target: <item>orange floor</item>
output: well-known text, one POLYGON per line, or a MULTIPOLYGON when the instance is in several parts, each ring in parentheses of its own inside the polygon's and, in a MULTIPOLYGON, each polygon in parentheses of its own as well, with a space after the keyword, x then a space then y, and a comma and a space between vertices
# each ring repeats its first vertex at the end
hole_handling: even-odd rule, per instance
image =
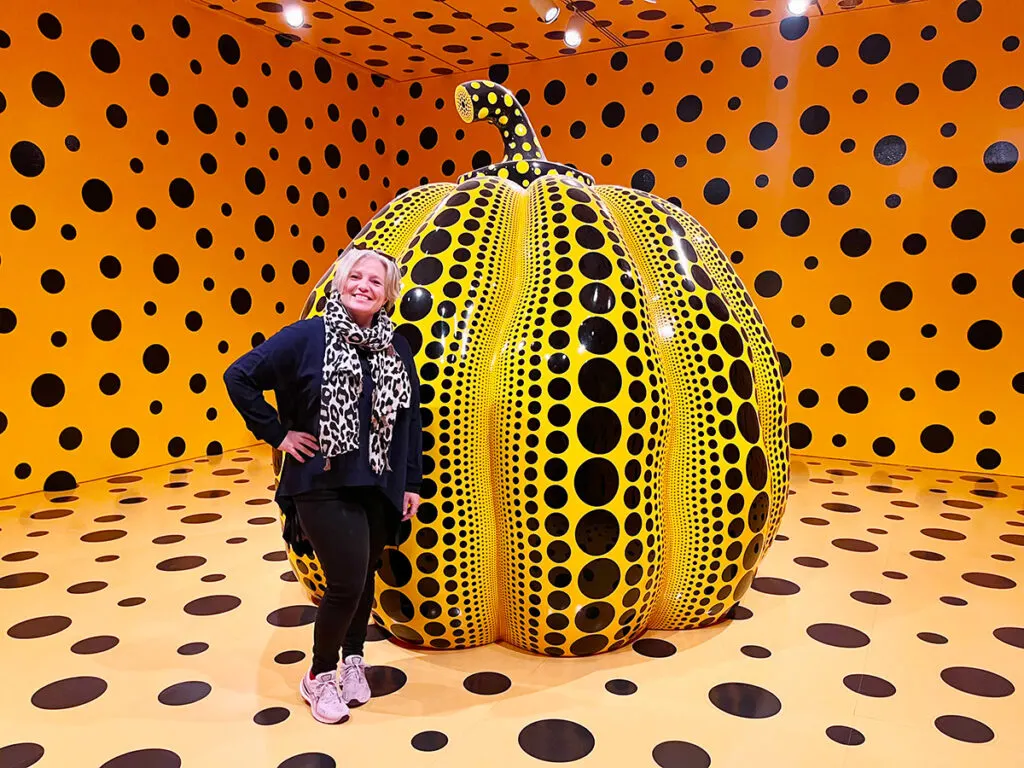
POLYGON ((71 495, 46 499, 42 494, 0 501, 0 665, 0 766, 147 768, 232 765, 304 768, 338 766, 523 766, 552 761, 591 766, 1024 766, 1021 686, 1024 682, 1024 565, 1024 479, 794 456, 793 489, 782 531, 735 619, 702 631, 650 633, 631 648, 584 659, 539 658, 500 645, 459 652, 419 652, 397 647, 372 629, 368 655, 375 698, 339 727, 313 722, 295 688, 308 659, 313 612, 288 570, 273 504, 269 452, 256 448, 84 485, 71 495))

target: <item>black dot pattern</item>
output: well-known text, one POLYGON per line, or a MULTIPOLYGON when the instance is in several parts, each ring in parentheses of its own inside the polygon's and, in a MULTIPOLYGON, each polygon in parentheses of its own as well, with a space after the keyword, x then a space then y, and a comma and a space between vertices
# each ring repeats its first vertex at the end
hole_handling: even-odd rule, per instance
MULTIPOLYGON (((551 655, 586 655, 619 647, 644 630, 705 626, 720 620, 746 591, 779 523, 788 485, 788 454, 778 357, 757 311, 729 311, 730 304, 746 308, 751 300, 723 253, 693 217, 647 193, 593 185, 567 173, 510 176, 500 164, 463 177, 458 185, 428 185, 402 195, 365 225, 353 243, 396 255, 410 281, 395 318, 416 354, 429 439, 424 504, 401 552, 386 552, 374 616, 403 641, 443 648, 478 645, 502 638, 524 649, 551 655), (651 311, 643 297, 653 292, 680 298, 651 311), (494 360, 494 375, 484 375, 484 361, 494 360), (530 222, 517 242, 518 221, 530 222), (493 407, 490 427, 481 417, 493 407)), ((470 81, 457 91, 469 106, 473 101, 520 111, 506 88, 490 82, 470 81)), ((316 598, 323 592, 317 562, 292 554, 297 576, 316 598)), ((329 273, 311 294, 303 315, 321 314, 329 273)), ((514 125, 529 125, 524 115, 505 130, 506 153, 528 149, 516 143, 514 125)), ((481 105, 475 118, 501 121, 481 105)))
MULTIPOLYGON (((675 398, 672 368, 655 354, 658 310, 631 236, 648 249, 646 195, 676 193, 716 235, 752 293, 730 300, 717 273, 709 290, 722 298, 744 343, 767 463, 771 407, 748 321, 754 299, 775 334, 778 369, 801 394, 791 444, 1016 473, 1019 454, 1006 436, 1024 380, 1012 352, 1024 275, 1013 258, 1024 230, 1005 204, 1020 172, 1018 136, 1004 129, 1024 105, 1012 19, 998 2, 917 3, 822 24, 813 14, 745 32, 742 44, 718 49, 695 37, 562 62, 556 81, 516 66, 518 104, 534 103, 541 136, 564 157, 620 183, 621 213, 588 175, 543 159, 518 177, 457 127, 448 80, 402 85, 350 69, 341 58, 399 79, 481 68, 479 63, 574 55, 522 2, 459 17, 449 9, 352 1, 310 17, 302 30, 280 28, 281 5, 245 0, 247 20, 282 34, 254 35, 225 14, 137 7, 119 25, 95 26, 58 0, 0 23, 0 128, 10 184, 0 283, 18 285, 0 315, 0 334, 34 364, 12 371, 14 399, 0 415, 6 458, 0 496, 45 487, 46 494, 0 501, 0 595, 11 602, 3 638, 15 676, 8 703, 24 730, 0 742, 0 763, 178 767, 195 755, 196 721, 276 728, 304 710, 291 682, 305 661, 311 607, 295 605, 324 579, 310 560, 299 587, 283 581, 274 519, 240 505, 266 503, 272 480, 262 461, 221 451, 249 437, 210 418, 219 363, 188 365, 207 343, 222 355, 257 344, 299 306, 320 263, 353 238, 374 239, 404 263, 409 303, 397 313, 427 380, 432 502, 382 569, 376 614, 371 650, 390 665, 371 669, 374 694, 402 707, 431 674, 395 643, 417 642, 438 610, 445 617, 437 648, 470 623, 508 637, 505 583, 518 584, 517 631, 581 656, 593 651, 629 612, 606 587, 640 565, 642 601, 667 569, 669 528, 654 489, 671 452, 665 437, 681 401, 718 431, 728 418, 675 398), (515 238, 543 237, 524 216, 517 235, 500 234, 524 207, 504 187, 546 206, 548 242, 562 243, 556 227, 618 235, 628 269, 605 246, 609 274, 583 282, 580 252, 568 273, 536 245, 531 269, 549 263, 552 274, 526 275, 523 260, 489 264, 515 238), (540 395, 534 397, 527 341, 521 402, 485 378, 487 346, 472 348, 472 311, 490 311, 494 335, 542 319, 540 395), (484 510, 463 511, 478 492, 466 421, 483 402, 506 408, 504 444, 525 457, 484 510), (91 718, 124 705, 127 690, 140 716, 178 717, 176 729, 142 740, 49 740, 53 718, 91 718), (836 264, 874 276, 804 302, 802 272, 825 281, 836 264), (74 489, 79 480, 204 452, 210 459, 74 489), (635 336, 654 368, 637 377, 618 357, 635 336), (901 368, 913 342, 941 350, 921 374, 901 368), (221 673, 240 663, 260 672, 258 690, 240 691, 221 673), (70 296, 102 297, 44 318, 21 297, 36 296, 63 311, 70 296), (521 276, 534 294, 530 310, 503 313, 495 294, 524 298, 521 276), (83 340, 110 361, 71 373, 63 359, 85 360, 83 340), (140 637, 158 637, 145 654, 163 673, 136 675, 140 637), (645 434, 639 476, 621 452, 635 433, 645 434), (434 221, 469 180, 460 222, 434 221), (569 192, 584 191, 592 219, 576 219, 569 192), (487 236, 488 257, 458 262, 456 248, 476 249, 487 236), (763 109, 759 93, 789 102, 786 117, 763 109), (449 601, 467 588, 493 613, 449 601), (519 581, 504 576, 516 563, 518 540, 529 565, 519 581), (621 508, 638 488, 640 528, 621 508), (874 384, 882 363, 896 382, 889 391, 874 384), (434 198, 402 213, 400 203, 416 195, 434 198), (558 453, 546 444, 559 431, 569 445, 558 453), (143 390, 140 416, 122 405, 143 390), (96 109, 80 112, 86 87, 96 109), (539 461, 524 460, 535 436, 539 461), (40 440, 22 438, 45 421, 40 440)), ((606 655, 596 676, 542 667, 598 707, 658 708, 666 679, 694 719, 652 737, 637 717, 637 755, 663 765, 729 762, 707 723, 763 728, 750 738, 770 749, 806 701, 800 688, 762 671, 806 651, 821 682, 820 716, 801 731, 827 750, 883 749, 894 712, 930 732, 929 758, 1012 738, 1024 630, 1013 622, 1024 539, 1017 479, 811 459, 796 466, 789 518, 750 589, 710 632, 641 638, 629 653, 606 655), (726 660, 730 671, 679 692, 699 653, 726 660), (914 653, 914 665, 864 663, 863 646, 873 654, 914 653), (914 614, 909 624, 870 620, 914 614)), ((443 688, 465 701, 507 704, 528 688, 530 712, 510 712, 522 751, 549 760, 601 759, 615 736, 587 713, 550 715, 542 688, 497 646, 487 664, 444 670, 443 688)), ((584 46, 670 38, 682 23, 711 33, 780 19, 781 8, 762 3, 676 8, 576 3, 596 16, 584 46)), ((466 747, 471 735, 455 726, 422 723, 394 742, 407 752, 466 747)), ((714 488, 680 477, 707 495, 711 541, 748 537, 727 527, 749 511, 714 518, 714 488)), ((332 766, 336 759, 290 740, 270 764, 332 766)), ((708 559, 691 570, 713 591, 722 581, 708 559)), ((697 266, 712 274, 696 234, 667 232, 698 250, 697 266)), ((725 452, 707 471, 727 484, 725 452)), ((489 81, 508 81, 508 64, 493 64, 489 81)), ((866 4, 842 0, 826 16, 866 4)))
MULTIPOLYGON (((926 759, 1012 735, 1021 687, 1015 658, 1024 648, 1024 628, 1013 623, 1024 543, 1019 478, 795 456, 788 514, 744 600, 707 631, 651 631, 617 653, 572 660, 532 655, 500 643, 457 655, 429 654, 375 624, 368 628, 368 677, 373 698, 348 727, 405 721, 425 690, 437 711, 501 711, 501 724, 487 717, 468 728, 453 719, 412 728, 390 747, 407 753, 478 749, 510 736, 507 748, 540 760, 570 762, 610 754, 628 717, 633 750, 661 766, 703 766, 729 760, 731 745, 747 735, 780 754, 794 747, 793 726, 803 730, 802 749, 895 748, 906 725, 929 733, 917 752, 926 759), (812 690, 801 673, 811 659, 818 682, 812 690), (681 727, 670 706, 683 706, 689 714, 681 727), (568 700, 588 703, 566 712, 568 700)), ((266 449, 233 451, 85 484, 73 493, 27 495, 0 502, 0 597, 9 608, 1 637, 10 665, 8 706, 15 728, 0 746, 0 765, 50 762, 146 768, 178 765, 211 743, 210 720, 217 722, 216 741, 254 729, 273 729, 278 746, 270 764, 329 765, 331 759, 290 729, 311 722, 294 686, 307 669, 315 608, 301 601, 304 585, 283 582, 280 531, 259 510, 271 504, 273 474, 266 449), (55 716, 83 719, 130 705, 139 716, 175 719, 175 728, 126 738, 120 720, 93 723, 99 739, 52 739, 46 726, 55 716), (249 669, 260 684, 239 687, 238 669, 249 669)), ((553 538, 594 561, 614 559, 624 530, 608 509, 588 511, 574 530, 553 538)), ((380 574, 381 588, 398 593, 376 609, 382 624, 402 626, 386 613, 429 603, 390 586, 410 577, 408 538, 380 574)), ((579 611, 573 622, 601 621, 603 609, 579 611)), ((231 746, 237 755, 264 748, 241 738, 231 746)), ((569 618, 550 610, 554 632, 569 618)), ((581 595, 594 590, 601 580, 582 580, 581 595)), ((348 757, 370 754, 353 741, 348 757)))
MULTIPOLYGON (((383 146, 376 163, 364 163, 355 136, 338 130, 340 95, 330 73, 345 62, 312 54, 308 48, 285 53, 273 37, 249 30, 236 19, 199 8, 134 8, 123 26, 95 27, 78 6, 59 0, 12 23, 1 20, 5 81, 0 87, 0 161, 11 183, 0 216, 3 242, 0 282, 11 288, 0 301, 0 336, 17 356, 39 361, 12 369, 0 415, 0 497, 42 490, 67 490, 82 481, 204 453, 213 445, 241 446, 254 440, 233 412, 220 380, 227 363, 270 335, 298 310, 308 290, 309 266, 348 243, 347 219, 364 220, 394 193, 383 146), (39 295, 48 307, 30 321, 29 297, 39 295), (240 261, 225 269, 220 250, 240 261), (79 358, 97 361, 83 368, 70 362, 79 358), (268 260, 274 270, 268 278, 261 268, 268 260)), ((344 121, 363 120, 377 138, 385 119, 364 95, 375 88, 369 71, 351 72, 344 121)))

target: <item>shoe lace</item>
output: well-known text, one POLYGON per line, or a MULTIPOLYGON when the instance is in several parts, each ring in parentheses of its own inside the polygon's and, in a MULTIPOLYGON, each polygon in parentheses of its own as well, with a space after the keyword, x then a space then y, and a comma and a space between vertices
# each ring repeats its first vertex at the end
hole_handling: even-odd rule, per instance
POLYGON ((365 684, 365 675, 364 670, 365 666, 361 659, 346 662, 343 674, 344 684, 349 686, 357 684, 365 684))
POLYGON ((332 685, 338 702, 342 702, 343 698, 340 680, 338 675, 334 674, 332 677, 332 685))
POLYGON ((320 687, 320 696, 326 695, 329 696, 332 689, 338 702, 343 699, 339 677, 336 672, 331 675, 329 680, 322 678, 318 680, 320 687))

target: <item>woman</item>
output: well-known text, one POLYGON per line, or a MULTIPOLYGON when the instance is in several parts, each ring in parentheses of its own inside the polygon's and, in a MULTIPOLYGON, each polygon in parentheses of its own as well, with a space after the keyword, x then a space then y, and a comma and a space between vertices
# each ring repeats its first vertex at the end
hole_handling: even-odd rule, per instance
POLYGON ((363 651, 374 592, 374 576, 383 547, 399 540, 401 523, 418 513, 422 465, 422 445, 418 379, 409 344, 395 330, 385 309, 392 309, 401 292, 400 271, 392 259, 373 251, 352 249, 338 260, 324 316, 303 320, 286 327, 232 364, 223 376, 230 398, 253 434, 286 454, 276 498, 286 516, 285 538, 301 547, 307 537, 322 567, 327 585, 315 621, 312 665, 300 684, 300 693, 310 705, 314 718, 326 724, 346 721, 350 705, 369 701, 363 651), (279 414, 262 397, 269 388, 275 390, 279 414), (343 652, 344 663, 340 681, 338 675, 339 651, 343 652))

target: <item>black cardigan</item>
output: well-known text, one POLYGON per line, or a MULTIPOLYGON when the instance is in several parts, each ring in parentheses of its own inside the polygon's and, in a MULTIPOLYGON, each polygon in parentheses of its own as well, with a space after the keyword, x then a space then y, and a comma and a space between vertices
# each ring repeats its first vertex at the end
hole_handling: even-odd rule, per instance
MULTIPOLYGON (((319 436, 320 394, 325 343, 325 325, 322 317, 314 317, 285 327, 236 361, 226 370, 223 377, 230 399, 255 437, 277 448, 290 429, 319 436), (263 392, 273 389, 279 406, 277 412, 264 398, 263 392)), ((368 440, 374 383, 368 358, 363 350, 359 350, 363 373, 363 391, 359 402, 360 434, 359 449, 332 458, 330 469, 325 471, 325 458, 319 450, 300 464, 287 454, 275 498, 287 516, 294 511, 292 497, 306 491, 337 488, 377 488, 390 503, 389 530, 392 540, 398 536, 398 525, 406 491, 418 493, 422 482, 422 437, 418 378, 410 347, 404 337, 396 333, 392 342, 410 377, 412 392, 410 408, 398 410, 389 453, 391 470, 377 476, 369 466, 368 440)))

